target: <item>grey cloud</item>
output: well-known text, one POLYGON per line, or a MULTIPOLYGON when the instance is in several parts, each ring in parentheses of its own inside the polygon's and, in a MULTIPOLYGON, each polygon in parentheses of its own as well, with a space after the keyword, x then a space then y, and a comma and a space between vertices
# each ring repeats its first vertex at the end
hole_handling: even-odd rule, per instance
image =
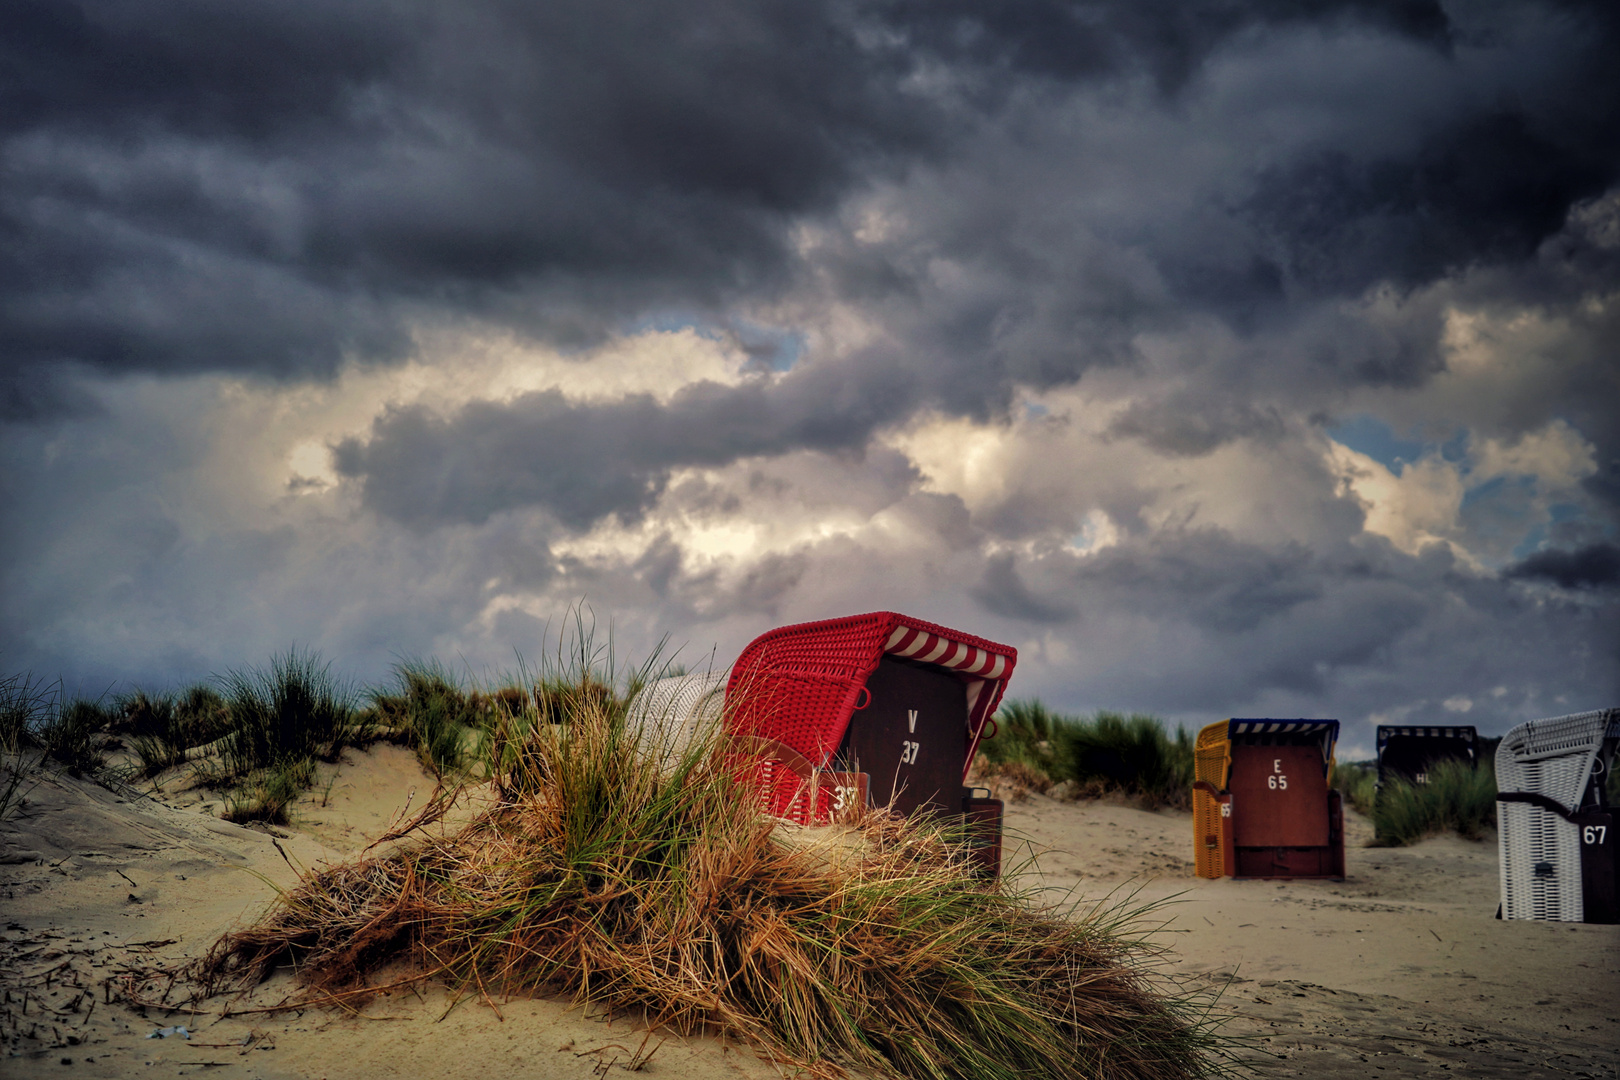
MULTIPOLYGON (((1574 202, 1616 179, 1616 88, 1604 65, 1615 44, 1615 21, 1599 6, 1452 13, 1427 0, 1239 3, 1194 9, 1179 3, 809 4, 716 0, 670 9, 647 5, 365 2, 337 4, 30 3, 7 38, 0 228, 0 350, 30 371, 71 359, 117 371, 237 370, 292 377, 329 373, 348 358, 395 359, 408 353, 410 323, 474 317, 571 345, 667 310, 724 323, 731 308, 798 297, 823 269, 842 276, 831 287, 892 318, 950 410, 982 417, 1005 405, 1008 384, 1060 385, 1095 363, 1130 361, 1135 337, 1205 308, 1248 335, 1279 319, 1297 291, 1338 296, 1382 279, 1408 285, 1479 260, 1522 260, 1574 202), (1124 98, 1142 115, 1168 115, 1207 89, 1196 78, 1225 49, 1267 65, 1266 50, 1309 28, 1388 43, 1391 64, 1411 64, 1413 41, 1477 104, 1391 126, 1390 143, 1340 155, 1301 139, 1278 144, 1275 161, 1205 166, 1169 195, 1129 190, 1109 205, 1045 222, 1039 208, 1066 205, 1067 191, 1015 190, 1019 204, 997 205, 984 133, 1012 132, 1024 163, 1057 181, 1080 128, 1041 112, 1155 79, 1162 95, 1124 98), (953 229, 930 231, 929 250, 808 265, 795 246, 797 224, 832 221, 848 198, 932 168, 963 171, 980 187, 953 229), (954 257, 984 274, 975 295, 929 295, 930 254, 954 257), (1119 254, 1150 269, 1151 280, 1108 264, 1119 254)), ((1338 108, 1383 109, 1374 95, 1338 108)))
POLYGON ((245 4, 226 9, 176 2, 24 4, 7 39, 0 112, 8 117, 0 225, 11 239, 0 262, 0 346, 16 358, 155 370, 329 371, 343 355, 395 356, 400 321, 415 314, 480 312, 552 338, 596 334, 653 306, 708 310, 739 289, 769 289, 787 258, 785 228, 792 216, 823 208, 878 161, 926 152, 939 141, 935 106, 899 88, 913 66, 904 54, 865 44, 833 7, 721 1, 672 9, 592 4, 245 4), (199 292, 217 300, 212 311, 193 303, 199 292))
POLYGON ((1324 0, 1286 0, 1245 4, 1189 5, 1163 0, 1126 4, 1064 0, 1024 0, 988 5, 962 0, 902 0, 889 6, 916 41, 942 56, 1003 72, 1009 70, 1068 80, 1146 73, 1168 90, 1181 87, 1212 49, 1235 35, 1259 26, 1303 22, 1341 22, 1377 26, 1441 46, 1448 41, 1450 27, 1443 7, 1431 0, 1324 0))
POLYGON ((1615 290, 1620 279, 1620 86, 1616 8, 1608 3, 1162 2, 546 4, 71 2, 14 4, 0 51, 0 568, 5 662, 66 673, 191 677, 305 640, 372 676, 398 651, 504 659, 579 595, 632 621, 640 638, 710 634, 732 649, 775 622, 891 606, 1015 643, 1026 653, 1019 687, 1068 708, 1107 705, 1188 716, 1228 708, 1443 718, 1445 697, 1504 688, 1469 714, 1487 726, 1613 699, 1620 690, 1609 548, 1620 492, 1615 290), (457 408, 396 407, 336 451, 346 483, 229 521, 193 476, 240 449, 212 429, 209 371, 305 380, 410 355, 419 326, 525 336, 571 347, 669 321, 717 329, 761 361, 746 384, 586 404, 561 391, 457 408), (1364 406, 1428 431, 1447 423, 1506 440, 1563 416, 1596 446, 1599 470, 1578 497, 1590 518, 1551 530, 1552 550, 1486 574, 1433 549, 1415 558, 1361 532, 1362 512, 1322 470, 1311 424, 1364 406), (1098 469, 1097 462, 1029 460, 977 503, 923 491, 918 468, 873 441, 929 408, 998 423, 1022 392, 1078 383, 1090 406, 1123 407, 1106 484, 1042 485, 1048 469, 1098 469), (1247 541, 1147 514, 1158 474, 1243 438, 1271 448, 1275 504, 1309 543, 1247 541), (560 535, 606 519, 747 521, 798 501, 872 526, 717 568, 669 534, 631 553, 583 554, 560 535), (1535 355, 1535 378, 1442 395, 1447 319, 1455 311, 1492 321, 1534 311, 1559 330, 1535 355), (1109 513, 1120 542, 1084 558, 1062 549, 1089 509, 1109 513), (732 472, 671 490, 672 472, 690 465, 732 472), (851 326, 882 347, 848 356, 836 351, 851 326), (1022 554, 986 559, 987 546, 1010 537, 1022 554))
POLYGON ((101 410, 94 396, 86 390, 78 373, 68 369, 25 366, 10 370, 0 369, 0 423, 18 424, 47 423, 60 417, 92 415, 101 410))
POLYGON ((1175 456, 1201 456, 1234 439, 1253 438, 1274 441, 1285 432, 1285 422, 1276 407, 1260 406, 1202 395, 1182 393, 1161 400, 1137 402, 1128 407, 1109 426, 1109 435, 1139 438, 1156 449, 1175 456))
MULTIPOLYGON (((1474 261, 1523 261, 1562 226, 1571 205, 1604 192, 1616 178, 1616 155, 1610 148, 1620 141, 1620 111, 1564 132, 1547 120, 1518 112, 1499 112, 1427 139, 1409 157, 1359 161, 1335 150, 1263 173, 1243 212, 1280 253, 1288 284, 1313 292, 1350 295, 1383 280, 1405 287, 1431 280, 1474 261)), ((1266 273, 1281 290, 1284 272, 1268 262, 1266 273)))
POLYGON ((1015 557, 1010 553, 1000 553, 987 560, 983 577, 972 590, 972 595, 986 610, 1005 618, 1037 623, 1060 623, 1073 619, 1075 610, 1067 605, 1049 603, 1033 594, 1018 574, 1015 557))
POLYGON ((1157 537, 1144 544, 1109 548, 1074 563, 1068 591, 1081 595, 1091 592, 1128 596, 1147 614, 1185 619, 1212 633, 1244 633, 1293 609, 1320 598, 1322 567, 1309 551, 1296 544, 1273 549, 1242 543, 1217 530, 1191 530, 1157 537))
MULTIPOLYGON (((1046 605, 1074 604, 1079 616, 1062 634, 1073 650, 1062 666, 1038 671, 1031 663, 1022 690, 1069 702, 1074 707, 1137 708, 1197 721, 1219 718, 1206 710, 1210 701, 1222 701, 1226 715, 1337 715, 1351 720, 1400 705, 1412 722, 1445 722, 1444 699, 1459 694, 1477 699, 1472 717, 1488 732, 1565 705, 1593 708, 1620 692, 1620 675, 1612 661, 1620 636, 1613 612, 1532 599, 1512 583, 1465 569, 1438 547, 1416 558, 1377 542, 1332 545, 1312 552, 1293 545, 1267 546, 1205 530, 1157 536, 1081 558, 1056 555, 1020 562, 1019 577, 1046 605)), ((993 612, 1025 626, 1032 621, 1028 612, 993 612)))
POLYGON ((868 355, 848 364, 805 367, 772 384, 758 379, 729 387, 707 382, 684 387, 666 406, 645 393, 602 404, 573 402, 554 389, 525 395, 508 404, 474 402, 450 417, 441 417, 420 406, 392 410, 375 421, 367 441, 348 439, 335 449, 339 472, 362 482, 366 504, 381 514, 422 530, 446 522, 481 522, 504 510, 542 506, 571 528, 583 528, 610 514, 627 521, 638 517, 662 491, 671 471, 679 467, 724 465, 745 457, 780 454, 794 449, 861 450, 875 427, 908 414, 917 404, 917 387, 904 381, 885 357, 868 355))

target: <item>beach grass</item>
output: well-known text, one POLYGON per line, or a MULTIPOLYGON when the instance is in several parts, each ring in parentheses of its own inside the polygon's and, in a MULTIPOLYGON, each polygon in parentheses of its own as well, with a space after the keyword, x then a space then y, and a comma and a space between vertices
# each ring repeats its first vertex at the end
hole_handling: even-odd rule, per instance
POLYGON ((37 736, 49 716, 54 713, 60 686, 34 678, 31 674, 18 673, 0 677, 0 752, 15 754, 38 744, 37 736))
POLYGON ((234 669, 218 680, 223 711, 203 714, 222 727, 224 733, 205 748, 212 752, 198 757, 194 766, 200 782, 226 790, 224 815, 232 820, 285 822, 287 807, 296 796, 315 781, 315 761, 335 762, 346 747, 366 745, 373 738, 372 717, 358 707, 360 695, 348 684, 331 673, 330 664, 316 651, 295 648, 273 656, 267 666, 234 669))
POLYGON ((289 824, 289 806, 305 791, 314 785, 318 776, 316 762, 312 757, 283 759, 270 766, 252 771, 225 794, 221 818, 241 824, 255 821, 281 825, 289 824))
POLYGON ((414 658, 393 665, 393 686, 371 690, 370 697, 377 725, 389 732, 388 738, 413 748, 422 764, 437 776, 457 771, 464 765, 465 748, 472 732, 484 724, 492 704, 507 701, 521 709, 521 701, 508 694, 486 698, 470 690, 439 660, 414 658))
POLYGON ((101 700, 75 696, 58 699, 47 713, 37 730, 38 740, 47 757, 61 765, 71 776, 92 776, 106 764, 105 735, 117 714, 101 700))
POLYGON ((334 761, 345 747, 364 742, 369 736, 368 723, 357 707, 358 694, 330 671, 330 665, 317 651, 294 648, 273 657, 267 666, 231 670, 221 681, 229 726, 221 741, 220 756, 223 780, 239 780, 264 769, 306 759, 334 761))
POLYGON ((137 760, 136 776, 151 778, 186 761, 190 750, 215 742, 230 732, 231 716, 224 698, 217 690, 205 684, 197 684, 173 694, 136 689, 117 698, 123 719, 114 725, 114 730, 124 733, 137 760))
POLYGON ((1335 761, 1329 776, 1329 787, 1339 790, 1345 803, 1363 816, 1369 818, 1373 816, 1378 787, 1376 762, 1339 762, 1335 761))
POLYGON ((1060 759, 1069 762, 1070 776, 1086 791, 1120 791, 1136 797, 1149 806, 1189 807, 1193 769, 1193 736, 1180 726, 1172 736, 1159 719, 1148 715, 1099 712, 1094 717, 1063 728, 1057 735, 1060 759))
POLYGON ((1440 761, 1427 768, 1426 782, 1418 783, 1399 777, 1387 779, 1378 791, 1372 815, 1376 846, 1405 846, 1427 837, 1448 832, 1470 839, 1480 839, 1495 830, 1497 788, 1494 768, 1490 762, 1440 761))
POLYGON ((29 778, 42 766, 45 754, 39 743, 38 733, 54 711, 59 687, 36 679, 31 674, 17 673, 0 677, 0 820, 4 820, 19 806, 28 789, 29 778))
POLYGON ((1055 712, 1037 699, 1012 699, 1004 703, 996 715, 997 733, 980 743, 981 775, 1009 780, 1018 789, 1045 791, 1067 780, 1069 793, 1081 797, 1096 797, 1112 793, 1123 794, 1150 808, 1161 806, 1189 808, 1193 761, 1193 736, 1181 727, 1170 733, 1163 721, 1153 716, 1100 711, 1089 717, 1072 717, 1055 712))
POLYGON ((188 974, 202 996, 251 989, 278 965, 294 964, 301 989, 286 1005, 359 1004, 383 982, 434 980, 492 1000, 506 994, 559 993, 604 1007, 645 1009, 651 1022, 683 1031, 715 1028, 754 1040, 767 1055, 810 1076, 839 1076, 852 1067, 902 1077, 1193 1077, 1213 1071, 1219 1043, 1199 1008, 1152 969, 1156 947, 1138 932, 1144 913, 1117 908, 1076 914, 1039 907, 1007 881, 987 881, 973 874, 959 828, 874 810, 792 843, 758 807, 718 732, 694 741, 674 762, 639 745, 623 724, 624 694, 600 695, 588 670, 547 706, 497 714, 480 749, 493 803, 458 831, 435 830, 456 797, 444 792, 373 855, 307 873, 258 923, 222 937, 188 974))

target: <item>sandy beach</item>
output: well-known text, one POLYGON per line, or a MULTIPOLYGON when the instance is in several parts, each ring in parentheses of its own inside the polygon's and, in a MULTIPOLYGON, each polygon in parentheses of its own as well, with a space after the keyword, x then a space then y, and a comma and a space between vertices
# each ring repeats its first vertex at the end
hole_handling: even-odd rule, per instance
MULTIPOLYGON (((606 1016, 550 1000, 456 1001, 440 989, 386 993, 359 1011, 190 1013, 138 1008, 109 996, 106 983, 124 971, 196 956, 229 927, 254 917, 304 866, 349 858, 432 791, 433 781, 404 749, 381 746, 347 754, 295 808, 292 825, 267 831, 218 821, 216 799, 171 780, 161 791, 116 793, 68 776, 41 779, 20 811, 0 825, 0 989, 5 1076, 413 1077, 604 1076, 636 1065, 645 1075, 678 1078, 781 1075, 779 1068, 733 1040, 648 1031, 637 1016, 606 1016), (151 1038, 152 1032, 180 1026, 191 1035, 151 1038)), ((1461 1076, 1602 1077, 1620 1076, 1620 927, 1497 921, 1496 844, 1438 837, 1406 849, 1366 849, 1371 827, 1349 814, 1346 881, 1204 881, 1193 876, 1190 816, 1104 801, 1069 803, 1033 795, 1008 807, 1008 859, 1054 902, 1165 901, 1153 913, 1168 970, 1220 995, 1216 1008, 1248 1065, 1267 1077, 1461 1076)), ((293 987, 284 974, 262 988, 252 1004, 269 1004, 293 987)))

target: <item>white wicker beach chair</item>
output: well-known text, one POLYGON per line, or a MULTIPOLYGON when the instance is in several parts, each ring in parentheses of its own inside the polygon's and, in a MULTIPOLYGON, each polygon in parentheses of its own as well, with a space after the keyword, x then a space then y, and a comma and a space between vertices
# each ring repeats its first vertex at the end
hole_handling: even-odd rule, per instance
POLYGON ((1602 778, 1613 757, 1616 739, 1620 739, 1620 708, 1532 721, 1517 726, 1504 737, 1496 753, 1499 829, 1499 863, 1503 918, 1582 922, 1586 920, 1582 868, 1582 826, 1574 819, 1584 810, 1602 802, 1602 778))
POLYGON ((718 725, 724 712, 725 690, 729 671, 716 672, 669 677, 649 682, 628 705, 626 723, 627 731, 637 738, 645 751, 656 754, 666 767, 675 764, 698 734, 718 725))

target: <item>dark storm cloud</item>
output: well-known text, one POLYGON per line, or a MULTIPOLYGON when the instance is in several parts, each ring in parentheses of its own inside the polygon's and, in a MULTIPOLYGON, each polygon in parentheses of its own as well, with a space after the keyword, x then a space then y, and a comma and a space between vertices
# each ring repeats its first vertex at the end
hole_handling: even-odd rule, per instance
POLYGON ((1522 112, 1498 112, 1427 140, 1409 156, 1360 161, 1334 150, 1263 173, 1242 212, 1279 251, 1289 282, 1314 293, 1353 294, 1380 280, 1407 287, 1432 280, 1469 262, 1523 260, 1562 225, 1572 204, 1602 193, 1615 179, 1620 130, 1620 110, 1612 107, 1584 124, 1566 124, 1567 117, 1538 117, 1522 112))
POLYGON ((368 440, 346 440, 334 452, 339 473, 362 480, 366 505, 380 513, 422 530, 446 522, 481 522, 504 510, 542 506, 570 527, 583 528, 610 514, 626 520, 639 516, 663 490, 670 471, 683 466, 722 466, 740 458, 780 454, 792 449, 861 450, 874 428, 908 414, 917 405, 916 388, 893 363, 869 354, 856 363, 798 370, 776 384, 757 380, 730 387, 706 382, 683 387, 666 405, 643 393, 604 403, 576 402, 555 390, 527 394, 509 403, 476 402, 445 418, 419 406, 392 410, 374 422, 368 440))
MULTIPOLYGON (((1062 630, 1075 649, 1060 678, 1071 688, 1055 693, 1097 707, 1145 709, 1173 717, 1206 709, 1212 701, 1261 715, 1335 715, 1357 720, 1401 702, 1409 722, 1455 722, 1443 702, 1456 694, 1471 699, 1470 721, 1497 732, 1528 716, 1547 715, 1573 699, 1582 708, 1609 700, 1620 688, 1613 662, 1620 632, 1611 614, 1573 603, 1540 600, 1512 581, 1466 568, 1438 545, 1413 557, 1381 542, 1324 544, 1314 549, 1243 541, 1217 529, 1163 533, 1144 543, 1114 547, 1083 558, 1058 553, 1017 563, 992 559, 976 597, 1006 586, 1011 569, 1021 588, 1050 606, 1071 605, 1075 613, 1062 630)), ((986 604, 986 610, 1023 625, 1036 620, 1019 605, 986 604)))
POLYGON ((1513 578, 1546 580, 1567 589, 1602 589, 1620 586, 1620 547, 1612 543, 1595 543, 1576 550, 1544 550, 1531 555, 1506 569, 1503 576, 1513 578))
POLYGON ((1129 597, 1132 606, 1161 617, 1180 617, 1214 635, 1250 632, 1322 597, 1324 570, 1318 555, 1297 544, 1272 548, 1241 542, 1218 530, 1196 530, 1160 537, 1146 545, 1107 549, 1075 566, 1072 588, 1078 593, 1097 592, 1129 597))
POLYGON ((0 129, 15 131, 51 126, 116 133, 133 125, 197 135, 270 139, 304 130, 313 122, 341 120, 345 95, 385 75, 408 46, 411 29, 388 4, 359 2, 299 6, 251 0, 223 7, 199 2, 62 3, 51 0, 16 0, 7 7, 4 75, 0 77, 0 129))
POLYGON ((1441 45, 1448 40, 1449 23, 1441 5, 1431 0, 1255 0, 1245 3, 1188 4, 1173 0, 1145 0, 1135 3, 1022 0, 987 4, 964 0, 902 0, 886 7, 891 19, 909 29, 915 41, 942 56, 995 69, 1030 73, 1064 81, 1145 72, 1166 88, 1179 87, 1213 49, 1236 34, 1258 25, 1315 22, 1364 23, 1441 45))
MULTIPOLYGON (((931 304, 905 257, 831 267, 863 301, 919 297, 913 346, 933 353, 951 410, 979 414, 1014 381, 1053 386, 1100 359, 1128 357, 1130 335, 1192 305, 1206 307, 1248 333, 1293 293, 1350 293, 1377 279, 1409 284, 1477 260, 1520 259, 1559 224, 1570 202, 1615 181, 1620 108, 1604 65, 1615 50, 1614 22, 1600 7, 1524 7, 1536 33, 1516 52, 1515 23, 1496 9, 1471 12, 1456 26, 1434 2, 1068 3, 702 3, 681 5, 358 2, 338 4, 28 3, 11 6, 1 59, 0 342, 13 383, 67 359, 119 370, 328 374, 347 357, 390 359, 407 353, 412 322, 473 315, 557 342, 582 343, 653 311, 720 315, 728 305, 777 298, 804 280, 793 226, 827 218, 847 196, 920 163, 973 163, 975 133, 1012 123, 1036 158, 1072 137, 1019 109, 1097 85, 1151 77, 1169 110, 1218 51, 1307 27, 1372 36, 1449 62, 1454 42, 1483 42, 1501 92, 1426 121, 1420 137, 1343 152, 1307 145, 1258 171, 1218 229, 1171 217, 1129 242, 1155 269, 1163 294, 1111 276, 1077 238, 1108 219, 1065 222, 1046 252, 1029 251, 994 198, 937 247, 971 259, 998 281, 974 302, 931 304)), ((1232 199, 1228 179, 1212 175, 1199 203, 1232 199)), ((1164 215, 1147 199, 1125 209, 1144 220, 1164 215)))
POLYGON ((892 50, 863 46, 835 12, 808 5, 715 2, 679 6, 575 4, 363 4, 29 3, 13 10, 5 40, 0 111, 7 119, 0 280, 5 296, 0 342, 13 363, 76 359, 112 367, 175 371, 197 368, 327 372, 344 356, 397 353, 402 304, 497 313, 514 323, 552 319, 555 333, 591 334, 650 305, 712 305, 730 290, 768 288, 784 258, 784 228, 790 217, 824 207, 874 160, 917 152, 935 143, 936 109, 897 86, 912 65, 892 50))

